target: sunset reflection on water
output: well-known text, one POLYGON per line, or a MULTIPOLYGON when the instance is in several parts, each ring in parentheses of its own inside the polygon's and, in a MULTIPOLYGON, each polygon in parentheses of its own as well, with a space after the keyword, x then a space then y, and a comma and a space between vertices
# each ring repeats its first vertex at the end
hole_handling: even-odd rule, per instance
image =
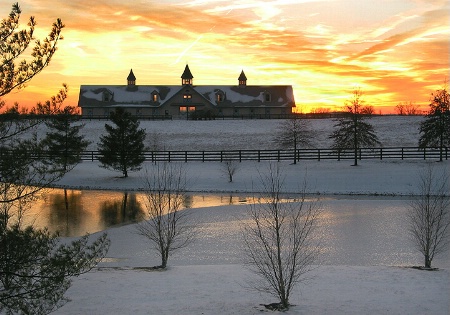
MULTIPOLYGON (((27 214, 26 224, 34 223, 36 227, 47 227, 52 233, 57 231, 63 236, 79 236, 100 231, 112 226, 139 221, 146 217, 145 204, 145 194, 141 192, 126 192, 91 190, 75 190, 51 189, 33 204, 27 214)), ((199 208, 253 203, 257 197, 234 194, 223 194, 219 195, 211 194, 188 194, 183 201, 183 209, 190 208, 199 208)))
MULTIPOLYGON (((309 196, 306 202, 318 199, 321 210, 316 237, 321 249, 320 264, 335 265, 408 265, 420 263, 421 258, 411 245, 407 230, 406 215, 408 207, 408 197, 349 196, 309 196)), ((48 227, 51 232, 59 231, 62 236, 78 236, 104 230, 110 227, 135 222, 145 218, 145 194, 140 192, 86 191, 54 189, 45 194, 41 199, 34 203, 27 217, 28 222, 33 222, 38 227, 48 227)), ((195 250, 184 252, 184 259, 194 263, 208 263, 208 257, 225 256, 227 263, 241 263, 242 253, 242 224, 249 221, 246 210, 248 204, 260 201, 258 197, 241 194, 217 194, 200 193, 188 195, 183 202, 183 208, 193 208, 193 218, 198 225, 201 237, 195 242, 195 250)), ((435 260, 441 265, 449 267, 449 254, 435 260)), ((298 196, 288 196, 285 200, 296 200, 298 196)))

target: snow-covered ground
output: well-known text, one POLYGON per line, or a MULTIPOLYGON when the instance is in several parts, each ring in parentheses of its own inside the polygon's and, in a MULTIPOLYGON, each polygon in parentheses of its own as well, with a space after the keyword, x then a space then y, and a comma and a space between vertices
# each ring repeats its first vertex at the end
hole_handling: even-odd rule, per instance
MULTIPOLYGON (((140 121, 140 127, 145 129, 147 133, 147 145, 152 147, 156 144, 160 149, 175 150, 217 150, 240 149, 273 149, 279 147, 272 141, 278 128, 283 121, 275 119, 263 120, 228 120, 194 121, 181 120, 165 121, 140 121)), ((419 139, 419 124, 423 120, 423 116, 377 116, 367 121, 373 125, 381 143, 385 147, 416 147, 419 139)), ((316 133, 313 146, 319 148, 329 148, 332 143, 328 137, 333 131, 336 121, 332 119, 308 119, 309 128, 316 133)), ((100 135, 105 132, 104 123, 112 124, 105 120, 85 120, 81 121, 86 125, 81 131, 91 143, 87 150, 96 150, 100 135)), ((41 128, 40 135, 45 134, 45 128, 41 128)))
MULTIPOLYGON (((72 300, 54 314, 259 314, 267 311, 259 304, 276 302, 276 299, 246 289, 246 280, 252 275, 241 264, 229 260, 224 249, 240 251, 239 238, 229 232, 233 220, 221 221, 214 214, 238 218, 246 211, 243 205, 192 209, 202 220, 201 228, 206 229, 214 220, 215 233, 201 233, 199 242, 172 257, 167 271, 150 271, 140 268, 159 264, 157 255, 136 232, 134 225, 111 228, 107 231, 112 243, 106 260, 91 272, 76 278, 66 296, 72 300), (209 257, 197 257, 203 253, 217 253, 209 257)), ((292 307, 286 314, 450 314, 450 270, 446 268, 431 272, 396 266, 318 265, 291 296, 292 307)), ((293 166, 287 162, 280 163, 285 173, 287 192, 298 192, 306 175, 310 193, 335 194, 408 195, 416 192, 417 173, 432 163, 438 172, 449 172, 449 162, 438 163, 418 161, 362 161, 360 166, 352 168, 350 161, 306 161, 293 166)), ((255 120, 251 121, 150 121, 140 123, 149 134, 158 135, 158 142, 168 149, 215 149, 220 148, 255 149, 271 148, 274 144, 269 141, 280 120, 255 120)), ((229 191, 252 192, 257 190, 258 172, 267 169, 267 163, 243 162, 232 183, 228 183, 226 177, 220 172, 220 163, 185 163, 192 191, 229 191)), ((140 189, 142 173, 131 173, 129 178, 119 178, 120 174, 100 168, 96 162, 83 162, 59 182, 60 186, 128 190, 140 189)), ((378 117, 371 120, 384 146, 417 146, 419 117, 378 117)), ((312 120, 313 129, 318 130, 317 147, 328 147, 333 120, 312 120)), ((87 121, 83 131, 94 144, 103 130, 104 122, 87 121)))

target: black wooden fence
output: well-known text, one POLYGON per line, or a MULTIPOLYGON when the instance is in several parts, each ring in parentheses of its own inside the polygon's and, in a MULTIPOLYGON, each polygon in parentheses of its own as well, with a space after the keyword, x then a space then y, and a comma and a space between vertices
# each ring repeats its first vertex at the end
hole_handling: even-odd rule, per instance
MULTIPOLYGON (((218 161, 220 162, 232 160, 237 161, 294 161, 294 150, 224 150, 222 151, 144 151, 145 161, 159 162, 164 161, 171 162, 180 161, 184 162, 197 161, 205 162, 212 161, 218 161)), ((382 160, 394 159, 399 160, 413 159, 430 160, 439 160, 440 156, 440 152, 439 148, 396 147, 395 147, 386 147, 382 148, 362 148, 358 150, 358 158, 361 160, 375 159, 382 160)), ((354 159, 354 150, 318 149, 298 149, 296 155, 297 161, 304 160, 338 160, 336 161, 354 159)), ((80 159, 92 161, 98 160, 99 155, 99 151, 83 151, 80 159)), ((444 147, 443 158, 448 161, 449 149, 444 147)))

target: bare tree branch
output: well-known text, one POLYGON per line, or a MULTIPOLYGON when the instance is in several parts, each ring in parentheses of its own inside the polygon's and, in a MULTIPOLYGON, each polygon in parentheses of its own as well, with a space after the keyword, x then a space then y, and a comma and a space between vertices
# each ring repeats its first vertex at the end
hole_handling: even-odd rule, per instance
POLYGON ((314 242, 314 233, 321 210, 317 201, 305 201, 306 182, 301 193, 300 201, 283 201, 281 196, 284 186, 284 177, 278 165, 271 164, 267 174, 260 173, 260 179, 263 193, 257 204, 250 205, 248 213, 251 220, 243 226, 243 237, 245 248, 246 264, 258 279, 250 284, 253 289, 273 295, 279 299, 276 308, 281 310, 289 308, 289 298, 294 287, 301 281, 304 274, 310 270, 319 253, 319 247, 314 242))
POLYGON ((182 164, 166 163, 154 165, 148 170, 144 181, 147 212, 149 219, 137 225, 138 233, 146 237, 158 252, 161 257, 161 265, 156 268, 166 268, 169 256, 174 252, 189 245, 194 239, 196 235, 196 231, 195 224, 189 220, 190 211, 181 209, 186 198, 186 173, 182 164))
POLYGON ((434 170, 432 166, 428 166, 426 170, 420 174, 418 184, 419 192, 420 196, 410 202, 408 216, 409 232, 416 249, 424 256, 425 268, 431 268, 431 264, 434 257, 447 250, 450 243, 450 215, 449 176, 447 172, 439 174, 434 170))

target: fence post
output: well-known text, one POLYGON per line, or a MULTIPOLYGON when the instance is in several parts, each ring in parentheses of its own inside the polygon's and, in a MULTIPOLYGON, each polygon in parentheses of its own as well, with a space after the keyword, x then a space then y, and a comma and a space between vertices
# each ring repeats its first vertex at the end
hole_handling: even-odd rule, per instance
POLYGON ((223 151, 220 151, 220 162, 223 162, 223 151))
POLYGON ((401 151, 401 158, 403 161, 404 157, 404 149, 402 146, 401 151))
POLYGON ((202 162, 205 162, 205 151, 202 151, 202 162))
POLYGON ((380 148, 380 160, 384 159, 383 158, 383 150, 384 149, 380 148))
POLYGON ((188 155, 186 150, 185 152, 185 163, 189 162, 188 161, 188 155))
POLYGON ((260 162, 260 150, 258 150, 258 162, 260 162))
POLYGON ((242 153, 240 149, 239 152, 239 162, 242 162, 242 153))
POLYGON ((338 149, 338 161, 340 161, 340 155, 341 151, 342 150, 338 149))
POLYGON ((322 150, 318 149, 318 161, 322 160, 321 159, 321 151, 322 150))
POLYGON ((168 151, 168 162, 171 162, 171 151, 168 151))
POLYGON ((277 153, 277 159, 279 163, 280 161, 280 150, 278 150, 277 153))
POLYGON ((423 157, 425 161, 426 159, 426 147, 424 147, 424 152, 423 157))
POLYGON ((94 159, 94 151, 91 151, 91 160, 93 163, 94 159))

